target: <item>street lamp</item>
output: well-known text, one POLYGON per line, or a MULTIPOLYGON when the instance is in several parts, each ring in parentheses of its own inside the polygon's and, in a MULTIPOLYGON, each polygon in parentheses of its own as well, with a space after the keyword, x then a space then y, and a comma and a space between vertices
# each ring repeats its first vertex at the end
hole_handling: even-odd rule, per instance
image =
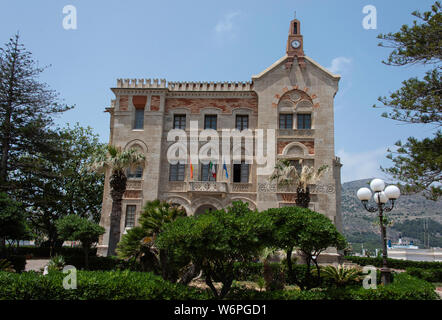
POLYGON ((370 184, 371 190, 365 187, 361 188, 357 191, 357 197, 362 203, 365 209, 370 212, 379 212, 379 216, 381 232, 381 236, 383 245, 383 265, 381 269, 381 281, 385 285, 391 282, 391 271, 387 265, 387 249, 386 228, 383 219, 383 212, 390 212, 394 207, 395 200, 399 199, 400 191, 398 187, 394 185, 390 185, 385 188, 385 182, 381 179, 373 179, 370 184), (374 193, 373 198, 377 205, 378 206, 369 206, 368 201, 372 196, 372 190, 374 193))

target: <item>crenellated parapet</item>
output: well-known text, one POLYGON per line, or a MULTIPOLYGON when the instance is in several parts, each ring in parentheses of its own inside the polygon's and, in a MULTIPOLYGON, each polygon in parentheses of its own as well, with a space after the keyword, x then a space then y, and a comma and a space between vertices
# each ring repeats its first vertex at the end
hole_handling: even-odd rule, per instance
POLYGON ((166 88, 166 79, 152 79, 140 79, 117 79, 117 88, 133 88, 144 89, 144 88, 148 89, 153 88, 151 89, 166 88))
POLYGON ((168 87, 170 91, 229 91, 252 91, 253 82, 169 82, 168 87))
POLYGON ((165 79, 117 79, 117 88, 130 89, 167 89, 170 91, 204 91, 231 92, 252 91, 253 82, 168 82, 167 84, 165 79))

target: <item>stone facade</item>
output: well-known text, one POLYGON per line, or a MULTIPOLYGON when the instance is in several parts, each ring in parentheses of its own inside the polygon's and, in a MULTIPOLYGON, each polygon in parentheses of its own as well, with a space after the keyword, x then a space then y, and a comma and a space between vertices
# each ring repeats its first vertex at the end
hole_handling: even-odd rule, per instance
MULTIPOLYGON (((248 129, 274 129, 276 133, 275 158, 300 159, 317 168, 326 164, 330 169, 316 185, 311 186, 311 208, 326 215, 342 230, 340 201, 341 191, 339 159, 335 157, 334 142, 334 97, 338 89, 339 76, 329 72, 304 54, 299 20, 293 20, 290 24, 286 55, 247 82, 167 82, 163 79, 157 80, 118 79, 116 87, 111 89, 116 97, 106 111, 110 113, 110 143, 125 149, 135 147, 145 154, 146 162, 141 177, 128 179, 127 191, 124 196, 120 230, 125 230, 127 221, 126 216, 128 206, 135 206, 135 224, 145 201, 159 199, 182 205, 189 215, 202 213, 207 209, 218 209, 228 206, 232 201, 241 200, 249 203, 249 208, 262 210, 272 207, 294 205, 296 193, 277 189, 265 175, 257 175, 257 163, 249 165, 247 181, 234 182, 233 164, 227 165, 228 178, 226 179, 222 164, 218 165, 216 181, 201 181, 201 166, 194 164, 193 179, 190 178, 190 166, 186 163, 183 181, 170 181, 170 165, 167 159, 167 151, 172 142, 167 142, 167 133, 172 129, 175 115, 185 115, 185 131, 189 131, 190 121, 197 121, 200 129, 204 128, 205 115, 216 115, 217 129, 219 133, 224 128, 235 128, 237 115, 248 116, 248 129), (298 114, 309 114, 311 121, 308 129, 298 129, 296 120, 298 114), (292 128, 279 128, 279 114, 292 114, 292 128), (137 110, 145 110, 142 128, 135 129, 137 110)), ((112 203, 109 190, 109 174, 106 173, 101 222, 107 232, 100 238, 99 253, 104 255, 107 249, 111 207, 112 203)))

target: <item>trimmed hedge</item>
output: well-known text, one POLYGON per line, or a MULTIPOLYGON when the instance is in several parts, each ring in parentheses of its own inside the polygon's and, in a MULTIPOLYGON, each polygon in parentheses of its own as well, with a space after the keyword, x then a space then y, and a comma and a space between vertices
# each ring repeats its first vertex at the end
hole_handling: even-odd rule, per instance
POLYGON ((209 295, 205 292, 178 284, 174 284, 164 280, 160 277, 149 273, 145 273, 126 271, 114 271, 110 272, 96 271, 77 271, 77 289, 66 290, 63 286, 63 280, 66 275, 61 272, 50 272, 47 276, 34 272, 28 272, 20 274, 4 272, 0 272, 0 300, 150 300, 175 299, 179 300, 196 299, 208 299, 209 295))
MULTIPOLYGON (((62 285, 65 274, 61 272, 51 272, 45 276, 35 272, 28 272, 19 274, 6 272, 0 272, 0 300, 150 300, 173 299, 177 300, 196 299, 208 299, 212 296, 207 292, 168 282, 159 277, 149 273, 126 271, 77 271, 77 289, 65 290, 62 285)), ((434 286, 423 280, 415 278, 404 273, 395 275, 395 281, 387 286, 380 286, 376 289, 365 289, 359 286, 339 289, 320 290, 316 289, 307 291, 291 290, 281 291, 266 291, 262 292, 235 287, 228 295, 227 299, 244 300, 376 300, 435 300, 439 297, 434 291, 434 286)))
POLYGON ((423 280, 412 277, 406 274, 395 274, 395 280, 392 284, 385 286, 380 285, 375 289, 365 289, 361 286, 355 286, 338 289, 317 289, 302 291, 296 290, 274 291, 270 292, 266 291, 253 291, 240 288, 233 288, 227 297, 228 299, 239 300, 438 300, 439 298, 433 285, 423 280))
POLYGON ((431 269, 416 268, 412 267, 413 268, 408 268, 406 269, 406 273, 410 275, 424 280, 430 282, 442 282, 442 268, 436 269, 437 268, 431 269))
MULTIPOLYGON (((392 259, 388 258, 387 261, 388 267, 398 269, 405 269, 411 267, 427 269, 442 269, 442 262, 436 262, 416 261, 404 260, 392 259)), ((356 263, 362 266, 368 265, 372 265, 378 267, 382 267, 382 258, 356 257, 358 256, 346 256, 345 259, 351 262, 356 263)))

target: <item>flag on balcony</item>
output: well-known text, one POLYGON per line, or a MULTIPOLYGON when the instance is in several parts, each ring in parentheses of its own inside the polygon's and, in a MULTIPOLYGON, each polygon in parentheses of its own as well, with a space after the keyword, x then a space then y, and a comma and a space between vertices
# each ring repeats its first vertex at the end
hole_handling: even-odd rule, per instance
POLYGON ((224 158, 223 160, 223 169, 225 172, 226 179, 228 179, 228 172, 226 164, 224 158))
POLYGON ((210 161, 209 165, 209 169, 212 174, 213 178, 217 179, 216 178, 216 172, 215 165, 210 161))
POLYGON ((193 166, 191 160, 190 161, 190 177, 193 181, 193 166))

